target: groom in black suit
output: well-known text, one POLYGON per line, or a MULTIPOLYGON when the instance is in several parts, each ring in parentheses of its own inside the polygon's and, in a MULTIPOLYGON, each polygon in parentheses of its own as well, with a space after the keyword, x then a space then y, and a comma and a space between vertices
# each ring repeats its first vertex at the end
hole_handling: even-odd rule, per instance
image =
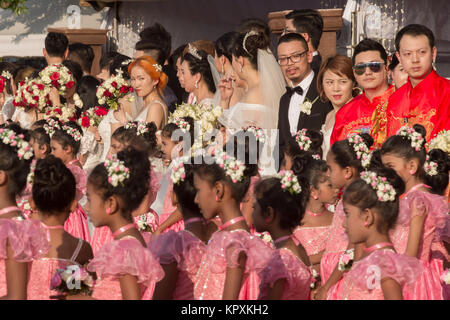
POLYGON ((284 148, 289 138, 295 135, 297 131, 303 128, 320 131, 321 127, 325 121, 327 114, 333 109, 329 102, 325 103, 320 100, 316 85, 317 79, 317 74, 311 69, 312 55, 305 40, 300 34, 293 33, 289 33, 284 35, 279 39, 277 51, 278 61, 285 77, 288 81, 289 86, 286 93, 281 97, 278 118, 279 142, 280 149, 279 150, 280 157, 284 157, 284 148), (312 104, 311 109, 307 108, 312 104))

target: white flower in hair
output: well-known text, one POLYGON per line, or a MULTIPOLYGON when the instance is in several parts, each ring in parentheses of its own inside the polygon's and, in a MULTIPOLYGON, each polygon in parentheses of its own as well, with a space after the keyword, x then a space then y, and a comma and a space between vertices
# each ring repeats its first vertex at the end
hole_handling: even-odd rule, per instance
POLYGON ((156 70, 161 73, 162 71, 163 70, 161 65, 157 64, 153 64, 153 68, 154 66, 156 70))
POLYGON ((287 191, 293 195, 296 194, 300 194, 302 190, 297 177, 292 170, 281 170, 277 176, 281 181, 281 188, 286 191, 287 191))
POLYGON ((137 133, 137 135, 143 135, 148 132, 149 132, 149 130, 147 126, 147 123, 144 121, 139 120, 137 123, 133 122, 129 122, 125 125, 125 129, 137 128, 136 129, 137 133))
POLYGON ((188 49, 189 53, 199 60, 202 60, 202 58, 198 52, 197 48, 190 43, 188 45, 188 49))
POLYGON ((361 159, 361 163, 364 168, 368 168, 370 164, 372 155, 369 150, 363 139, 360 135, 356 134, 352 134, 347 138, 349 142, 352 146, 357 156, 357 159, 361 159))
POLYGON ((117 155, 110 155, 104 163, 105 168, 107 169, 108 175, 108 183, 115 187, 117 187, 120 183, 123 187, 123 182, 130 177, 130 170, 125 165, 125 163, 117 158, 117 155))
POLYGON ((65 125, 63 125, 61 129, 75 140, 76 142, 81 141, 82 137, 82 134, 75 128, 65 125))
POLYGON ((0 128, 0 139, 4 144, 9 145, 17 150, 17 155, 19 159, 23 159, 28 160, 33 157, 33 150, 31 146, 28 142, 24 140, 24 134, 18 134, 14 131, 10 129, 0 128))
POLYGON ((217 150, 214 157, 215 163, 219 165, 225 172, 226 175, 230 177, 233 183, 237 183, 237 182, 242 180, 244 176, 244 172, 246 167, 244 163, 230 155, 221 150, 217 150))
POLYGON ((190 126, 188 122, 181 118, 174 118, 170 120, 169 123, 172 123, 178 126, 182 131, 186 133, 190 131, 190 126))
POLYGON ((76 107, 81 109, 83 106, 83 102, 77 92, 73 95, 73 99, 76 107))
POLYGON ((56 130, 60 130, 61 128, 59 121, 55 120, 56 119, 48 118, 50 119, 46 119, 46 123, 43 127, 45 131, 50 137, 51 138, 55 132, 56 130))
POLYGON ((123 61, 121 65, 127 65, 131 64, 134 60, 133 59, 129 59, 124 61, 123 61))
POLYGON ((438 164, 435 162, 429 160, 429 155, 426 156, 426 161, 424 164, 424 170, 426 174, 430 176, 434 176, 438 174, 437 168, 438 170, 438 164))
POLYGON ((246 126, 248 127, 244 127, 241 129, 245 132, 250 132, 254 134, 257 140, 258 141, 262 144, 264 144, 266 139, 264 131, 262 128, 255 126, 246 126))
POLYGON ((422 147, 423 141, 424 143, 424 138, 421 134, 417 132, 412 128, 407 126, 403 126, 399 131, 398 129, 397 135, 403 136, 411 140, 411 145, 416 151, 420 151, 422 147))
POLYGON ((298 131, 295 137, 295 139, 299 146, 300 150, 307 151, 309 150, 312 144, 312 142, 310 138, 306 135, 307 131, 306 129, 302 129, 298 131))
POLYGON ((174 185, 176 185, 184 181, 185 177, 186 177, 186 173, 184 165, 184 164, 189 162, 189 157, 185 156, 186 157, 180 157, 173 160, 174 163, 172 169, 171 175, 170 177, 174 185))
POLYGON ((450 130, 443 130, 437 134, 428 144, 429 148, 429 150, 436 149, 440 149, 444 151, 445 152, 450 153, 450 130))
POLYGON ((375 190, 377 194, 378 200, 382 202, 393 201, 395 200, 396 192, 392 185, 388 182, 386 177, 382 177, 378 176, 375 172, 367 171, 363 171, 361 174, 361 179, 369 185, 375 190))
POLYGON ((1 75, 3 77, 7 79, 11 79, 12 77, 12 75, 9 71, 5 70, 4 70, 1 75))

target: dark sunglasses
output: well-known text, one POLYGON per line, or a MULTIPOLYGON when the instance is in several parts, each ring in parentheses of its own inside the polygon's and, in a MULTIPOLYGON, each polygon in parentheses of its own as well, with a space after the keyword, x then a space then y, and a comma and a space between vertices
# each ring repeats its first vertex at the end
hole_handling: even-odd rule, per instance
POLYGON ((370 63, 365 63, 356 65, 352 67, 356 74, 358 75, 362 75, 364 74, 367 67, 369 67, 372 72, 377 73, 381 71, 382 65, 385 63, 381 62, 368 62, 370 63))

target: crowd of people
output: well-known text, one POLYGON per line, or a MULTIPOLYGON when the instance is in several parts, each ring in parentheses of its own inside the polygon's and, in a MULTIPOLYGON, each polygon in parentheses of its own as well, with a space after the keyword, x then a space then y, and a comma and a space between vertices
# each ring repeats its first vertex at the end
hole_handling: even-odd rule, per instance
POLYGON ((432 300, 450 299, 449 253, 450 81, 438 75, 433 66, 437 53, 432 32, 425 25, 407 25, 395 35, 395 54, 389 58, 384 47, 373 39, 364 39, 357 45, 351 58, 339 54, 323 60, 318 50, 324 22, 317 10, 305 9, 289 12, 274 55, 270 49, 270 29, 264 21, 249 18, 214 41, 198 40, 171 50, 171 35, 158 23, 142 30, 134 58, 110 51, 101 55, 99 75, 91 75, 94 52, 88 44, 70 43, 64 34, 49 32, 42 52, 48 65, 44 70, 5 62, 0 63, 0 298, 5 299, 82 299, 277 300, 381 300, 385 299, 432 300))

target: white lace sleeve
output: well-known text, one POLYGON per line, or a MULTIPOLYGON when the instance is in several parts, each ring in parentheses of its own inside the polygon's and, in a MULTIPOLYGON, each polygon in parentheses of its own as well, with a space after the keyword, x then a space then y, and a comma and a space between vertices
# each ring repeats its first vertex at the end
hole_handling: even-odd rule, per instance
POLYGON ((87 154, 85 153, 91 152, 93 151, 97 142, 96 142, 94 134, 90 131, 88 130, 84 130, 84 132, 83 136, 81 140, 81 144, 79 154, 82 155, 87 154))

